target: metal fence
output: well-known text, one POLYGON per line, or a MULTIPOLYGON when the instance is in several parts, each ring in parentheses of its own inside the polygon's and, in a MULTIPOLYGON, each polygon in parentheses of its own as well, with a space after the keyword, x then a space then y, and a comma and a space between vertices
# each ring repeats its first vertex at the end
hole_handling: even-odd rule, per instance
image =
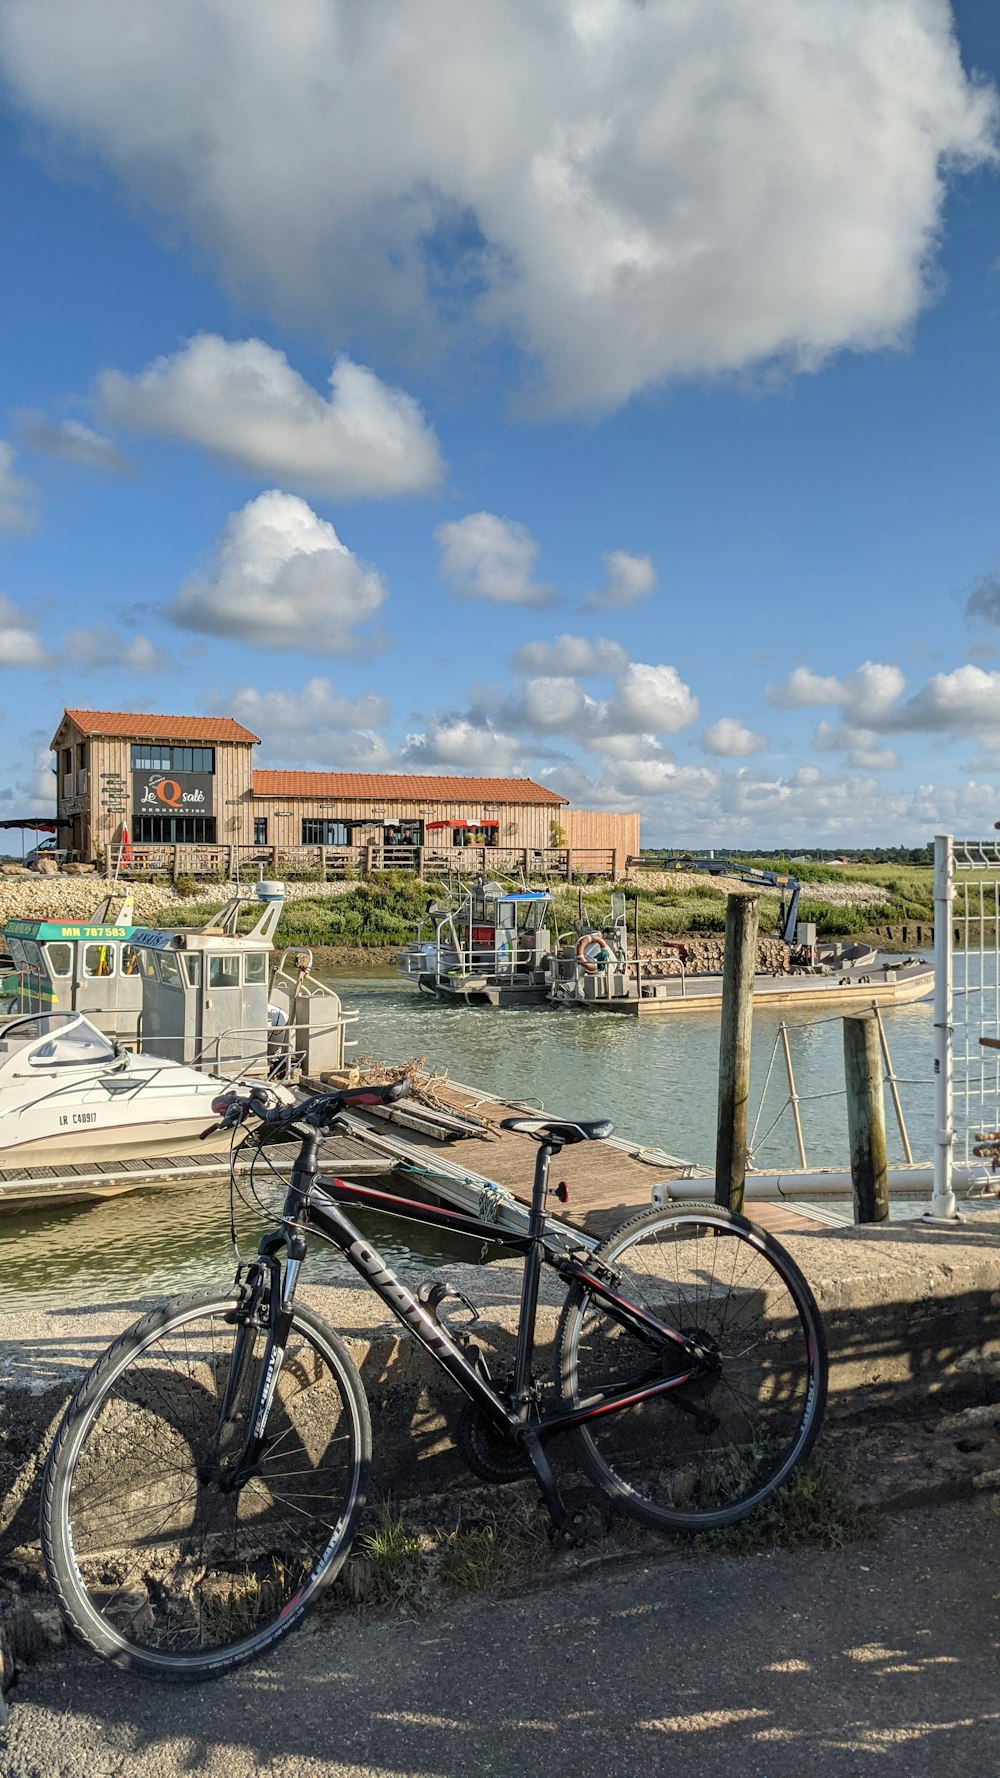
POLYGON ((934 1005, 935 1171, 932 1211, 945 1217, 956 1214, 953 1174, 956 1163, 967 1166, 977 1159, 989 1158, 990 1136, 1000 1137, 1000 839, 968 840, 945 835, 935 838, 935 1001, 934 1005))

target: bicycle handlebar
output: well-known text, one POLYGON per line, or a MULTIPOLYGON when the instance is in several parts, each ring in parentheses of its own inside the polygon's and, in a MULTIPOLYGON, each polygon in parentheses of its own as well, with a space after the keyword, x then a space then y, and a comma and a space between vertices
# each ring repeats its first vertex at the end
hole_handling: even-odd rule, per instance
POLYGON ((237 1127, 251 1114, 272 1127, 289 1127, 304 1123, 320 1128, 328 1125, 339 1112, 349 1106, 389 1105, 406 1096, 410 1090, 410 1080, 405 1076, 384 1085, 342 1088, 328 1094, 315 1095, 292 1104, 269 1105, 267 1088, 255 1086, 244 1096, 232 1089, 212 1100, 212 1110, 221 1121, 202 1134, 204 1138, 220 1129, 237 1127))

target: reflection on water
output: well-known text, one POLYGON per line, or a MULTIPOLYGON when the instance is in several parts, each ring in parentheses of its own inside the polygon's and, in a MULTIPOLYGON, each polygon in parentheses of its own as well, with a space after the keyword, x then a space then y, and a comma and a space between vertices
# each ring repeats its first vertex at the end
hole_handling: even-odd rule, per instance
MULTIPOLYGON (((231 1283, 235 1264, 230 1238, 228 1187, 223 1177, 188 1187, 146 1191, 94 1204, 23 1210, 0 1217, 0 1314, 57 1306, 160 1296, 231 1283)), ((397 1271, 422 1273, 432 1267, 481 1261, 482 1244, 444 1231, 429 1231, 430 1247, 417 1254, 403 1221, 376 1213, 361 1210, 351 1217, 397 1271)), ((317 1237, 311 1238, 307 1266, 311 1283, 342 1284, 355 1275, 337 1250, 317 1237)), ((251 1257, 269 1221, 252 1207, 237 1205, 237 1235, 241 1254, 251 1257)), ((426 1239, 425 1230, 413 1229, 415 1237, 426 1239)), ((365 1181, 381 1187, 379 1177, 365 1181)))
MULTIPOLYGON (((708 1165, 714 1160, 719 1017, 702 1013, 660 1021, 540 1009, 490 1011, 437 1004, 383 969, 336 979, 346 1007, 359 1007, 358 1051, 402 1062, 420 1056, 452 1077, 571 1118, 609 1115, 622 1135, 708 1165)), ((229 1281, 232 1273, 226 1186, 220 1179, 193 1187, 142 1193, 94 1205, 21 1211, 0 1218, 0 1312, 164 1294, 229 1281)), ((787 1015, 809 1167, 844 1166, 847 1153, 841 1016, 832 1010, 828 1018, 787 1015)), ((885 1025, 915 1159, 929 1159, 932 1152, 931 1002, 884 1012, 885 1025)), ((753 1158, 760 1168, 777 1169, 799 1165, 781 1060, 772 1069, 758 1134, 775 1124, 753 1158)), ((464 1241, 442 1252, 438 1232, 412 1231, 436 1245, 411 1262, 409 1227, 393 1218, 368 1218, 362 1226, 399 1270, 479 1257, 479 1249, 464 1241)), ((755 1013, 750 1122, 756 1115, 780 1025, 778 1015, 755 1013)), ((319 1242, 310 1251, 307 1275, 317 1282, 336 1282, 347 1276, 345 1261, 319 1242)), ((243 1250, 253 1250, 264 1220, 242 1209, 238 1227, 243 1250)), ((902 1160, 902 1150, 886 1098, 890 1161, 902 1160)))

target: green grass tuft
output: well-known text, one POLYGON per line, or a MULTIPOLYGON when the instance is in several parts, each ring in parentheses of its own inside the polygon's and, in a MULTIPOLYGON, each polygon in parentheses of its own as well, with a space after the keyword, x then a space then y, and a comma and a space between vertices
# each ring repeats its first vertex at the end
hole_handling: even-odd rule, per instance
POLYGON ((823 1458, 815 1458, 794 1472, 787 1485, 739 1523, 721 1530, 703 1533, 697 1537, 697 1547, 721 1553, 742 1554, 758 1551, 812 1548, 839 1550, 856 1544, 876 1542, 881 1532, 882 1517, 876 1508, 858 1502, 844 1479, 823 1458))

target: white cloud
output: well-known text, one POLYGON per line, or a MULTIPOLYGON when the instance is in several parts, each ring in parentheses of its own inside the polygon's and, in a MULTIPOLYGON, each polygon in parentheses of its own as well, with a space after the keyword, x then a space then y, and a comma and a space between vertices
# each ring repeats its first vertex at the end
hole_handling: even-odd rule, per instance
POLYGON ((316 0, 179 0, 167 11, 153 0, 7 0, 0 27, 0 55, 17 101, 60 142, 97 154, 162 210, 178 215, 229 276, 285 309, 323 313, 332 339, 355 329, 512 335, 548 382, 553 403, 563 409, 614 404, 664 377, 732 371, 775 358, 812 370, 839 348, 872 349, 899 342, 936 288, 934 263, 948 172, 989 158, 995 110, 992 92, 964 75, 947 0, 757 0, 698 0, 698 4, 601 0, 529 6, 506 0, 446 0, 395 9, 389 30, 382 9, 316 0))
MULTIPOLYGON (((15 762, 10 780, 0 791, 0 805, 5 811, 18 815, 54 815, 56 802, 56 783, 51 752, 41 732, 37 730, 23 737, 25 752, 15 762)), ((17 847, 19 854, 31 847, 39 836, 19 835, 12 831, 0 838, 0 849, 17 847)))
POLYGON ((620 644, 605 638, 591 639, 561 633, 552 642, 536 641, 521 645, 512 655, 512 665, 517 673, 532 674, 574 675, 584 677, 615 673, 624 668, 628 660, 627 652, 620 644))
POLYGON ((752 730, 737 719, 724 716, 705 730, 702 740, 704 750, 719 757, 744 758, 754 753, 766 750, 768 742, 766 737, 752 730))
POLYGON ((349 654, 368 647, 357 629, 373 616, 387 596, 381 576, 346 549, 330 522, 320 519, 303 499, 272 489, 230 516, 209 571, 186 582, 169 613, 177 625, 276 650, 302 649, 314 655, 349 654))
POLYGON ((456 595, 462 598, 496 603, 541 606, 555 603, 555 596, 549 586, 533 582, 532 577, 539 546, 525 525, 486 512, 477 512, 457 521, 446 522, 436 529, 435 537, 442 551, 441 572, 456 595))
POLYGON ((765 687, 765 693, 770 703, 779 708, 797 708, 835 704, 839 703, 844 697, 843 683, 835 677, 819 676, 806 666, 799 666, 792 671, 783 685, 769 685, 765 687))
POLYGON ((299 689, 263 690, 247 685, 238 686, 228 697, 215 697, 211 708, 229 714, 262 737, 264 749, 261 764, 315 764, 337 770, 380 770, 392 768, 396 756, 378 731, 390 721, 389 707, 380 695, 370 690, 352 698, 339 695, 327 677, 313 676, 299 689))
POLYGON ((853 769, 865 771, 901 770, 902 762, 898 754, 888 748, 862 744, 855 747, 849 753, 847 763, 853 769))
POLYGON ((1000 672, 985 670, 973 665, 965 665, 947 673, 935 675, 896 714, 891 726, 905 729, 968 735, 1000 729, 1000 672))
POLYGON ((615 696, 606 708, 605 721, 610 732, 629 732, 674 733, 697 719, 699 702, 672 665, 630 662, 617 681, 615 696))
POLYGON ((1000 728, 1000 671, 988 671, 971 663, 933 677, 915 693, 905 700, 906 679, 898 667, 868 661, 842 679, 819 677, 807 667, 796 668, 783 685, 766 687, 767 698, 778 707, 791 708, 827 704, 840 708, 844 726, 820 724, 817 744, 825 750, 866 744, 877 735, 910 732, 963 736, 987 733, 1000 728))
POLYGON ((896 706, 905 689, 906 681, 901 671, 894 666, 878 663, 866 662, 845 678, 843 704, 854 724, 877 729, 892 724, 896 706))
POLYGON ((94 670, 119 669, 138 674, 170 671, 175 664, 168 654, 160 650, 145 636, 128 637, 106 625, 98 625, 90 629, 74 629, 67 632, 64 639, 66 657, 71 662, 94 670))
POLYGON ((601 555, 607 576, 604 587, 588 594, 583 603, 583 610, 604 608, 613 609, 630 609, 638 599, 651 593, 657 585, 657 573, 649 555, 637 556, 622 550, 615 550, 601 555))
POLYGON ((53 658, 50 652, 36 632, 31 619, 21 611, 4 595, 0 592, 0 667, 44 667, 52 664, 53 658))
POLYGON ((407 768, 423 770, 440 767, 475 773, 487 771, 495 776, 529 770, 523 765, 524 750, 517 738, 486 723, 476 723, 467 715, 456 713, 442 713, 430 718, 424 732, 407 735, 403 758, 407 768))
POLYGON ((575 734, 588 732, 600 719, 600 706, 586 695, 572 678, 563 676, 542 676, 525 681, 516 708, 519 722, 536 732, 575 734))
POLYGON ((16 453, 10 442, 0 440, 0 531, 8 530, 17 533, 27 532, 33 529, 37 521, 34 505, 35 490, 31 482, 14 474, 13 465, 16 453))
POLYGON ((330 679, 314 675, 300 691, 261 691, 249 686, 237 688, 226 702, 229 713, 265 738, 276 733, 284 735, 304 727, 338 729, 361 727, 367 729, 385 727, 390 719, 389 706, 379 694, 370 691, 353 698, 343 697, 335 692, 330 679))
POLYGON ((617 644, 565 636, 550 644, 538 642, 524 645, 513 656, 515 667, 550 664, 554 667, 575 663, 580 676, 603 674, 612 678, 612 695, 604 700, 589 696, 568 671, 543 673, 525 678, 500 705, 494 707, 498 719, 509 729, 550 736, 560 735, 592 751, 628 750, 627 737, 651 739, 660 734, 672 734, 696 720, 699 702, 671 664, 632 662, 617 644))
POLYGON ((697 767, 682 767, 668 760, 635 758, 616 762, 611 776, 616 800, 653 795, 687 799, 708 797, 715 793, 718 783, 718 776, 707 768, 697 767))
POLYGON ((385 384, 369 369, 341 355, 330 374, 331 395, 325 399, 291 367, 284 353, 256 339, 229 342, 215 334, 200 334, 171 356, 159 357, 134 379, 109 369, 97 381, 104 410, 120 425, 197 444, 250 473, 307 487, 335 496, 391 496, 431 489, 441 480, 442 464, 436 438, 414 398, 385 384))
POLYGON ((886 747, 878 745, 878 737, 870 730, 854 728, 848 725, 822 722, 817 725, 813 739, 814 747, 821 752, 844 752, 847 756, 847 763, 851 768, 864 771, 898 770, 903 766, 898 754, 886 747))
POLYGON ((38 410, 27 409, 17 412, 18 432, 26 448, 38 454, 120 474, 132 473, 134 465, 111 441, 76 419, 53 421, 38 410))

